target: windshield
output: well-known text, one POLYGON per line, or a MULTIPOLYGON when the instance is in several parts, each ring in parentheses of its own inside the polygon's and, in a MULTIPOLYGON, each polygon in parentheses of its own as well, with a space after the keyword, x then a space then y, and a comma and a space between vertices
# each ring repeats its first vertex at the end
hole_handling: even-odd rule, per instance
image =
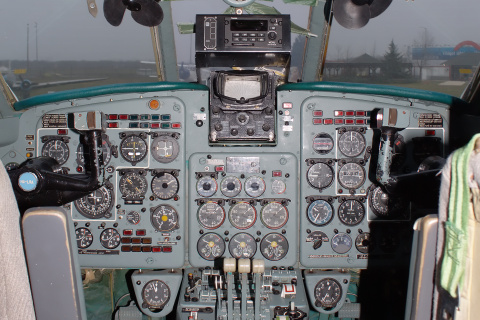
MULTIPOLYGON (((96 19, 88 12, 87 1, 61 0, 46 0, 40 1, 27 0, 5 2, 0 14, 2 28, 0 58, 0 71, 20 99, 51 92, 117 83, 146 82, 158 81, 150 28, 137 24, 127 10, 120 25, 116 27, 109 24, 104 17, 102 1, 97 1, 98 11, 96 19)), ((394 1, 383 14, 369 21, 365 27, 354 30, 343 28, 335 19, 332 25, 323 80, 385 84, 430 90, 460 96, 480 59, 475 31, 476 13, 480 3, 467 0, 448 1, 442 0, 407 1, 394 1)), ((173 36, 172 45, 167 47, 176 54, 164 57, 166 66, 174 67, 178 81, 196 82, 194 34, 184 32, 194 23, 196 14, 216 13, 221 14, 230 8, 223 0, 185 0, 170 2, 172 21, 165 18, 159 28, 163 30, 162 43, 173 36), (179 33, 179 22, 184 33, 179 33)), ((296 82, 305 77, 305 71, 316 67, 319 57, 304 57, 306 36, 293 33, 292 38, 292 60, 289 81, 296 82)), ((303 4, 291 4, 295 1, 276 0, 272 1, 256 1, 260 6, 273 7, 283 14, 290 14, 292 22, 301 28, 309 28, 310 6, 303 4)), ((312 21, 321 25, 318 32, 310 34, 311 41, 322 42, 323 21, 312 21)), ((319 0, 319 4, 323 15, 323 2, 319 0)))

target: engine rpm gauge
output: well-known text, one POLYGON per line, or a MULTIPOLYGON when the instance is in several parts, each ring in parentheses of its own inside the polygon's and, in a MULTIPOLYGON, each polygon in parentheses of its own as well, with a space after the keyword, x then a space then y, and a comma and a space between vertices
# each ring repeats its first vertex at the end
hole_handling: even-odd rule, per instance
POLYGON ((219 235, 215 233, 206 233, 200 237, 197 243, 197 250, 199 254, 203 259, 211 261, 221 257, 225 251, 225 243, 223 239, 219 235))
POLYGON ((146 307, 150 309, 162 309, 168 302, 170 298, 171 292, 170 294, 170 289, 166 283, 160 280, 151 280, 145 284, 142 290, 143 307, 146 307))
POLYGON ((282 227, 287 223, 289 215, 286 207, 279 202, 274 201, 269 203, 262 207, 260 215, 261 220, 266 227, 272 229, 278 229, 282 227))
POLYGON ((67 144, 63 140, 59 139, 50 139, 43 145, 42 152, 42 156, 46 157, 50 157, 54 159, 61 165, 65 163, 68 160, 69 156, 69 148, 67 144))
POLYGON ((169 163, 175 160, 179 153, 179 145, 178 140, 170 136, 159 136, 154 139, 151 145, 151 151, 153 158, 157 161, 161 163, 169 163))
POLYGON ((243 230, 243 229, 247 229, 253 226, 256 220, 257 214, 255 208, 247 202, 238 202, 230 208, 229 213, 229 219, 231 223, 235 228, 243 230))
POLYGON ((256 176, 250 176, 245 182, 245 192, 251 197, 258 197, 262 195, 264 193, 265 189, 265 184, 264 180, 260 177, 256 176))
POLYGON ((352 245, 352 240, 350 236, 348 234, 344 233, 339 233, 334 236, 333 237, 331 241, 331 246, 334 251, 340 254, 343 254, 347 252, 351 249, 352 245))
POLYGON ((260 244, 261 254, 267 259, 273 261, 277 261, 283 259, 287 255, 289 247, 287 239, 282 235, 278 233, 270 233, 263 238, 260 244))
POLYGON ((113 204, 113 194, 110 188, 103 186, 90 194, 83 197, 79 199, 75 200, 74 204, 79 213, 83 216, 89 219, 99 219, 104 217, 109 218, 110 216, 110 210, 113 204))
POLYGON ((93 242, 93 236, 90 230, 82 227, 75 230, 77 245, 78 248, 83 249, 88 248, 93 242))
POLYGON ((228 246, 230 254, 235 258, 239 259, 243 258, 248 259, 252 258, 255 254, 257 249, 257 245, 254 237, 249 234, 245 233, 238 233, 231 238, 228 246))
POLYGON ((338 209, 338 214, 340 221, 346 225, 351 226, 357 225, 357 224, 361 223, 365 215, 365 210, 361 202, 353 199, 349 199, 341 203, 338 209))
POLYGON ((332 184, 334 177, 334 172, 332 167, 324 163, 319 162, 313 165, 308 169, 307 174, 307 180, 311 186, 318 189, 322 189, 326 188, 332 184))
POLYGON ((148 149, 146 141, 142 137, 135 135, 131 135, 122 139, 120 145, 120 153, 123 158, 130 163, 135 164, 140 161, 141 161, 146 157, 148 149))
POLYGON ((207 229, 215 229, 221 226, 225 219, 225 211, 222 206, 215 202, 208 202, 200 206, 198 210, 198 220, 203 227, 207 229))
POLYGON ((348 157, 356 157, 360 155, 364 151, 366 143, 364 136, 360 133, 356 131, 347 131, 341 135, 338 142, 338 148, 342 154, 348 157))
POLYGON ((322 226, 330 222, 333 217, 333 209, 331 205, 328 201, 319 199, 321 200, 316 200, 311 203, 310 204, 307 209, 307 216, 309 221, 313 224, 317 226, 322 226))
POLYGON ((347 189, 356 189, 360 187, 364 183, 365 179, 365 172, 364 168, 360 165, 352 162, 353 163, 347 163, 340 168, 338 172, 338 177, 340 185, 347 189))
POLYGON ((198 194, 203 197, 209 197, 213 196, 216 192, 218 187, 216 180, 213 177, 209 176, 205 176, 201 178, 197 181, 196 188, 198 194))
POLYGON ((145 177, 138 173, 134 171, 130 171, 125 173, 121 178, 119 184, 119 190, 121 193, 123 198, 128 199, 143 199, 147 191, 147 181, 145 177))
POLYGON ((337 305, 340 300, 342 296, 342 289, 340 284, 337 280, 330 278, 326 278, 319 281, 315 287, 314 293, 315 295, 316 305, 321 307, 325 309, 329 309, 333 308, 337 305))
POLYGON ((172 206, 168 205, 160 205, 151 209, 152 214, 151 215, 151 221, 154 228, 158 231, 162 232, 166 232, 171 231, 178 228, 178 214, 176 210, 172 206))
POLYGON ((238 195, 241 191, 242 190, 242 186, 241 182, 237 177, 233 176, 227 176, 222 180, 220 185, 220 189, 223 195, 227 197, 234 197, 238 195))
POLYGON ((113 249, 117 247, 120 243, 121 239, 120 235, 117 230, 112 228, 108 228, 103 231, 102 232, 100 236, 100 241, 102 246, 108 249, 113 249))
POLYGON ((176 177, 171 174, 166 172, 162 172, 157 174, 153 179, 151 183, 151 188, 156 197, 163 200, 167 200, 173 198, 177 193, 179 189, 179 183, 176 177))

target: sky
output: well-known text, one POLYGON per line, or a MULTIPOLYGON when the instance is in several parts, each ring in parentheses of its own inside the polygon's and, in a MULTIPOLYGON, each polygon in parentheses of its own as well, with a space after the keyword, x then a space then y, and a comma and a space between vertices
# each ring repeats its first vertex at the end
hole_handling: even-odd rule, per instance
MULTIPOLYGON (((127 11, 120 27, 113 27, 106 22, 102 12, 103 1, 96 0, 99 10, 97 17, 93 18, 88 12, 86 0, 17 0, 4 2, 0 11, 0 60, 27 59, 27 23, 29 27, 29 59, 34 60, 37 54, 36 40, 38 40, 38 60, 153 60, 150 33, 149 29, 135 23, 127 11)), ((357 30, 348 30, 333 22, 329 48, 329 59, 338 59, 351 58, 365 53, 380 56, 386 52, 389 43, 393 40, 401 51, 406 53, 415 40, 422 42, 425 31, 437 46, 454 46, 464 40, 480 42, 480 20, 478 16, 480 9, 480 0, 394 0, 391 5, 384 14, 370 21, 365 27, 357 30)), ((228 6, 221 0, 186 0, 172 2, 175 22, 193 22, 196 13, 222 13, 228 6)), ((308 16, 308 7, 299 5, 286 5, 280 0, 275 0, 273 4, 282 13, 291 14, 293 22, 305 27, 308 16)), ((191 36, 176 34, 179 61, 188 61, 192 55, 190 51, 191 36)), ((271 6, 271 2, 258 1, 271 6)))

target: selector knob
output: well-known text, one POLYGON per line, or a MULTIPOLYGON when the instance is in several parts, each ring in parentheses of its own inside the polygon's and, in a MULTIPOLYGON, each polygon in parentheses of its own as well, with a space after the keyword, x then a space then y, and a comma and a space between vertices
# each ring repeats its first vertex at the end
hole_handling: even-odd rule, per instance
POLYGON ((277 37, 277 33, 275 32, 269 32, 268 34, 268 38, 271 40, 275 40, 277 37))

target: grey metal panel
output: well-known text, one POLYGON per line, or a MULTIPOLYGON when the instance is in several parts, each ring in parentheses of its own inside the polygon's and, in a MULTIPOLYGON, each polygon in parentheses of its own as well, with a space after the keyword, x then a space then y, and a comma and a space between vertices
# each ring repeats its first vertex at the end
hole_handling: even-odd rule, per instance
POLYGON ((65 319, 86 319, 84 307, 83 290, 80 271, 75 251, 74 232, 66 212, 58 208, 33 208, 26 211, 22 221, 25 247, 36 316, 38 320, 65 319))

